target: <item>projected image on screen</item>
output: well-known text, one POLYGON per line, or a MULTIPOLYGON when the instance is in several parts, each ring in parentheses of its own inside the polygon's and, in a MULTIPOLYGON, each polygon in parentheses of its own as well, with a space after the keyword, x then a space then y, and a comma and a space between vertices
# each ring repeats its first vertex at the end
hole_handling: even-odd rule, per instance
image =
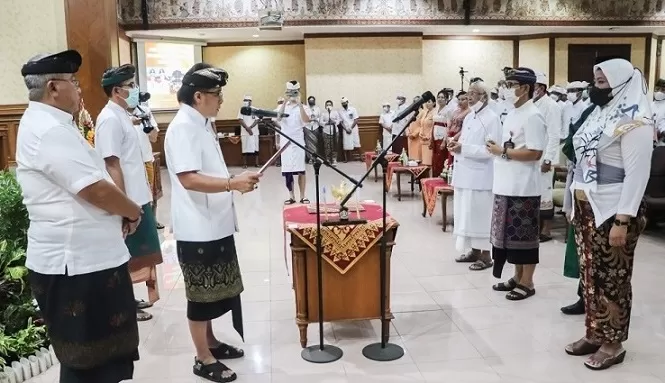
POLYGON ((151 95, 150 104, 153 109, 172 109, 178 107, 176 94, 181 85, 184 74, 195 62, 194 46, 186 44, 155 42, 145 42, 145 52, 146 62, 145 67, 147 78, 147 90, 151 95))

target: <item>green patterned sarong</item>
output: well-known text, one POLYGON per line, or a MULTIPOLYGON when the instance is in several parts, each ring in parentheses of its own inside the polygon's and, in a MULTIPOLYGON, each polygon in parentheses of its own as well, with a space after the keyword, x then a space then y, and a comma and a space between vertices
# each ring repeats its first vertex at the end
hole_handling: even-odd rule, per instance
POLYGON ((575 236, 574 227, 571 223, 568 228, 568 235, 566 245, 563 276, 571 278, 579 279, 579 258, 577 250, 577 246, 575 240, 575 236))
POLYGON ((158 235, 155 216, 151 204, 147 204, 142 206, 143 213, 141 217, 141 221, 136 231, 125 239, 126 246, 127 246, 131 256, 129 263, 129 268, 130 272, 137 271, 147 267, 152 267, 163 262, 159 237, 158 235))

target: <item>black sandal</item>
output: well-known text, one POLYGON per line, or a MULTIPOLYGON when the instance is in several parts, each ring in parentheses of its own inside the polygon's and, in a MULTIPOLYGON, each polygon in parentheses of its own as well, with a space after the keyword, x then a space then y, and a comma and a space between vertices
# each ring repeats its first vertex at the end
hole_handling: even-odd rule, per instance
POLYGON ((585 339, 581 339, 565 347, 565 351, 568 355, 575 356, 583 356, 590 355, 595 353, 599 350, 601 346, 589 342, 585 339))
POLYGON ((148 302, 145 301, 141 299, 142 300, 135 300, 137 305, 137 308, 140 310, 152 307, 153 305, 152 303, 148 302))
POLYGON ((306 198, 304 198, 300 200, 300 203, 303 204, 310 204, 310 200, 306 198))
POLYGON ((474 253, 472 252, 468 252, 470 253, 462 254, 454 260, 458 263, 472 263, 478 261, 478 256, 474 253))
POLYGON ((227 344, 221 343, 218 347, 209 349, 210 351, 215 358, 220 360, 237 359, 242 357, 245 355, 243 350, 227 344))
POLYGON ((473 271, 480 271, 493 267, 493 261, 489 260, 484 260, 480 259, 472 263, 469 267, 469 269, 473 271))
POLYGON ((519 284, 512 278, 507 281, 508 282, 503 282, 493 285, 492 288, 495 291, 506 292, 511 291, 519 284))
POLYGON ((519 301, 524 300, 536 294, 535 288, 529 288, 520 284, 517 284, 514 289, 506 294, 506 299, 513 301, 519 301))
POLYGON ((236 381, 237 377, 236 373, 234 372, 221 362, 217 361, 214 363, 208 365, 204 365, 201 361, 195 359, 195 364, 193 367, 193 371, 194 375, 198 376, 213 382, 222 383, 236 381))
POLYGON ((295 199, 291 198, 287 200, 283 203, 286 205, 291 205, 295 203, 296 202, 295 199))

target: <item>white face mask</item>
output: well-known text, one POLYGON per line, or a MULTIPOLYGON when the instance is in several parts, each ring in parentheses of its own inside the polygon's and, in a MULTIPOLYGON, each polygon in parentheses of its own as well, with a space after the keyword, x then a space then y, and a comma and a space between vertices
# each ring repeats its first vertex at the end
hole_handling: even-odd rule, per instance
POLYGON ((483 107, 484 103, 482 101, 478 101, 478 102, 471 106, 471 108, 475 111, 473 112, 477 112, 483 107))
POLYGON ((250 102, 249 101, 245 101, 243 102, 244 106, 250 106, 250 102))
POLYGON ((383 107, 383 109, 384 113, 388 113, 390 112, 390 108, 388 107, 383 107))
POLYGON ((405 100, 399 99, 396 100, 396 102, 398 103, 396 104, 402 106, 400 105, 404 104, 405 100))
POLYGON ((558 102, 559 101, 559 97, 558 96, 554 94, 550 94, 550 98, 553 100, 558 102))
POLYGON ((573 103, 575 103, 579 98, 577 93, 568 93, 567 95, 567 99, 573 103))
POLYGON ((665 100, 665 93, 663 92, 655 92, 654 95, 654 100, 658 101, 662 101, 665 100))
POLYGON ((505 89, 504 94, 504 99, 511 104, 515 104, 519 99, 520 98, 516 95, 515 88, 508 88, 510 89, 505 89))

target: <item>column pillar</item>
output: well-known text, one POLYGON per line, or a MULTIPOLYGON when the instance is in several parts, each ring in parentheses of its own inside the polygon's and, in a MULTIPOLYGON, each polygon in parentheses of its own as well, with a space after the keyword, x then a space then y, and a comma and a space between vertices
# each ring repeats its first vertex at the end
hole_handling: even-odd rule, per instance
POLYGON ((94 120, 108 100, 101 87, 101 77, 104 70, 111 66, 119 65, 118 32, 118 0, 65 0, 67 39, 69 49, 77 49, 81 54, 84 62, 77 75, 81 85, 82 94, 86 107, 94 120))

